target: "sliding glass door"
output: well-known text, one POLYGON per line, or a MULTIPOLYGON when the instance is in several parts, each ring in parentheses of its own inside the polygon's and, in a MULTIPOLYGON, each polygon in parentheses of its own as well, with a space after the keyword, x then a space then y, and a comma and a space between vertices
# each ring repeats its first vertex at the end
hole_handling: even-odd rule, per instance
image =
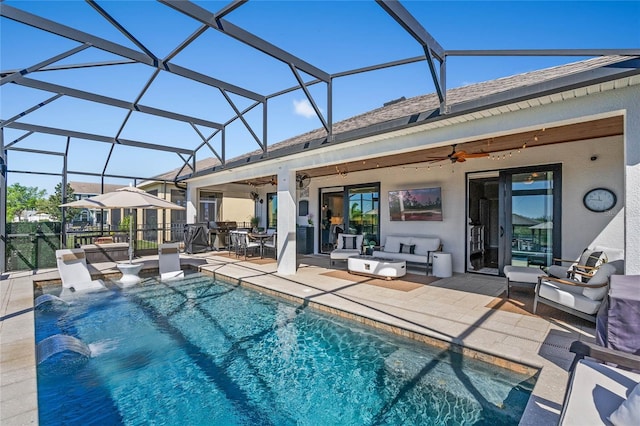
POLYGON ((319 213, 320 221, 320 253, 328 253, 333 250, 337 240, 337 233, 364 234, 364 245, 378 245, 380 232, 379 225, 379 183, 334 188, 326 188, 320 190, 321 209, 319 213))
POLYGON ((550 265, 555 253, 560 254, 561 236, 561 165, 548 165, 468 174, 467 183, 467 210, 469 219, 467 229, 467 270, 487 274, 500 275, 505 265, 513 265, 537 268, 550 265))
POLYGON ((500 267, 502 271, 503 265, 509 265, 533 267, 548 266, 552 263, 553 253, 560 253, 561 224, 560 220, 561 194, 561 171, 560 166, 548 166, 513 170, 501 171, 501 185, 504 189, 503 210, 504 214, 501 218, 501 232, 503 236, 500 257, 502 261, 500 267))

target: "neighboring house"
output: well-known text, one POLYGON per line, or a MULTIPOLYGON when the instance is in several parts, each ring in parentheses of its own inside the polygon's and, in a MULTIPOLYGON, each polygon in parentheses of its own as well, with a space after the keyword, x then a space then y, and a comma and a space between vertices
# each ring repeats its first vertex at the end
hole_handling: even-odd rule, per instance
POLYGON ((53 220, 49 214, 40 212, 36 210, 26 210, 21 212, 20 216, 16 216, 13 218, 13 222, 40 222, 51 221, 53 220))
MULTIPOLYGON (((502 267, 513 260, 536 265, 554 257, 575 258, 586 246, 603 245, 626 250, 626 273, 640 273, 640 153, 640 61, 637 57, 602 57, 447 90, 447 113, 441 113, 435 93, 399 101, 334 124, 331 139, 322 128, 269 146, 269 156, 260 151, 227 161, 224 166, 215 158, 197 161, 195 170, 172 171, 161 177, 187 184, 188 223, 198 222, 208 193, 223 193, 223 204, 228 191, 250 198, 255 191, 257 215, 277 225, 278 235, 295 235, 297 226, 307 222, 307 216, 298 216, 299 201, 305 201, 304 210, 319 219, 314 230, 314 253, 327 253, 331 246, 323 240, 329 235, 319 223, 339 224, 342 229, 365 233, 369 243, 382 243, 388 234, 439 236, 446 252, 452 253, 454 272, 478 271, 501 275, 502 267), (437 214, 417 220, 398 220, 390 215, 390 198, 403 195, 411 208, 420 207, 420 200, 410 198, 416 190, 438 190, 442 198, 437 214), (605 187, 611 203, 598 210, 590 204, 592 190, 605 187), (528 218, 528 224, 514 223, 517 217, 528 218), (301 177, 309 176, 304 185, 298 185, 301 177), (470 242, 474 248, 471 260, 470 242)), ((295 238, 279 238, 278 273, 293 274, 297 268, 295 238)), ((421 217, 404 214, 403 218, 421 217)))
MULTIPOLYGON (((122 214, 121 210, 82 209, 79 213, 68 221, 74 226, 96 226, 102 223, 116 228, 122 219, 122 214)), ((87 198, 105 193, 114 191, 124 185, 104 184, 104 188, 100 183, 80 182, 68 182, 73 191, 73 199, 69 199, 68 202, 87 198)))

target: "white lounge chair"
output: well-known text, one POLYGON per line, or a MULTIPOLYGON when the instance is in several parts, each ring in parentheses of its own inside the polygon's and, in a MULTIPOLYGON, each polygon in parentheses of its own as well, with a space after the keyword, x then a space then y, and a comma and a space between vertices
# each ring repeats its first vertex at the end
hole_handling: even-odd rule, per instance
POLYGON ((57 266, 62 282, 63 289, 62 296, 70 293, 103 290, 107 288, 102 280, 93 280, 88 269, 84 250, 80 248, 75 249, 64 249, 56 250, 56 256, 57 266))
POLYGON ((576 426, 601 424, 634 425, 640 424, 640 376, 637 372, 640 367, 640 356, 635 355, 602 347, 586 342, 576 341, 571 346, 571 350, 576 356, 570 370, 572 372, 565 396, 559 424, 563 426, 577 425, 576 426), (599 362, 614 363, 616 367, 599 362))
POLYGON ((159 264, 160 280, 162 281, 184 277, 184 271, 182 271, 180 266, 179 247, 179 243, 165 243, 159 245, 158 254, 159 252, 159 264))

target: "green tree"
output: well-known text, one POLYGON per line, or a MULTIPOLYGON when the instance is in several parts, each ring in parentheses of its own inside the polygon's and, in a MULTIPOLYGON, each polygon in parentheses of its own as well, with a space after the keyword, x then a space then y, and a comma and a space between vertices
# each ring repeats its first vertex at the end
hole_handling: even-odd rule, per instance
POLYGON ((7 222, 12 222, 16 216, 21 215, 24 211, 37 209, 38 202, 46 197, 46 190, 35 187, 27 187, 17 183, 16 183, 7 187, 7 194, 6 199, 7 203, 6 210, 6 218, 7 222))
MULTIPOLYGON (((48 213, 53 218, 61 221, 62 213, 62 209, 59 205, 63 204, 62 195, 62 183, 57 183, 54 194, 49 196, 46 200, 42 199, 38 205, 38 209, 43 212, 48 213)), ((67 208, 66 215, 67 220, 69 220, 79 213, 82 209, 72 208, 67 208)), ((73 199, 74 192, 70 184, 67 184, 66 193, 67 197, 67 201, 72 201, 73 199)))

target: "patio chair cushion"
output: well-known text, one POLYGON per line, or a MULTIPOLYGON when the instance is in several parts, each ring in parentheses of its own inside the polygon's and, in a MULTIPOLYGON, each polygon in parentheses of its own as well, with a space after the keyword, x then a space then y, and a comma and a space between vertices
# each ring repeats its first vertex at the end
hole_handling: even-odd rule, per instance
MULTIPOLYGON (((609 279, 611 275, 623 272, 623 261, 618 260, 608 263, 602 264, 593 276, 586 284, 590 286, 598 285, 606 283, 609 279)), ((592 300, 599 301, 605 297, 608 291, 608 286, 594 288, 584 287, 582 293, 586 297, 592 300)))
POLYGON ((586 297, 582 294, 583 288, 581 287, 571 286, 549 281, 542 281, 539 290, 539 295, 542 299, 546 299, 559 304, 587 314, 592 315, 597 312, 601 304, 601 300, 596 301, 586 297))
MULTIPOLYGON (((581 360, 577 364, 572 376, 563 408, 560 423, 562 425, 573 425, 604 424, 604 420, 615 412, 627 396, 628 392, 636 387, 640 381, 640 374, 635 373, 587 360, 581 360)), ((621 424, 637 424, 637 416, 634 422, 621 424)), ((618 415, 623 416, 624 410, 618 415)))
POLYGON ((615 425, 628 425, 637 424, 640 419, 640 384, 637 384, 625 401, 609 416, 609 420, 615 425))

